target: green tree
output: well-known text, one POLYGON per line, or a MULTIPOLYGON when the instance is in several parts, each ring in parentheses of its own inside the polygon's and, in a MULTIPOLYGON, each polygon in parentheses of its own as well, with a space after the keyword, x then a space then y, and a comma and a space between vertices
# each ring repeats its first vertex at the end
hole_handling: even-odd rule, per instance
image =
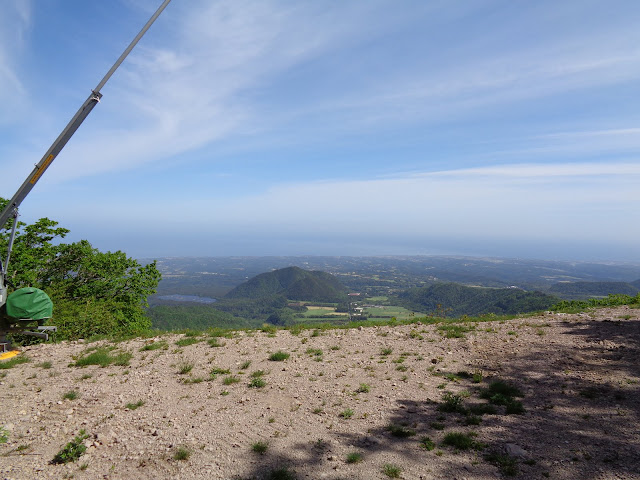
MULTIPOLYGON (((68 244, 60 242, 70 230, 58 226, 56 222, 45 217, 30 225, 19 221, 7 277, 10 287, 17 288, 32 286, 46 291, 54 302, 54 317, 50 323, 58 326, 62 338, 78 338, 96 334, 134 334, 143 332, 151 327, 151 322, 145 312, 148 296, 155 292, 161 276, 154 262, 143 266, 122 252, 101 252, 85 240, 68 244)), ((11 222, 0 231, 0 250, 4 256, 7 248, 11 222)), ((5 207, 7 200, 0 198, 0 209, 5 207)))

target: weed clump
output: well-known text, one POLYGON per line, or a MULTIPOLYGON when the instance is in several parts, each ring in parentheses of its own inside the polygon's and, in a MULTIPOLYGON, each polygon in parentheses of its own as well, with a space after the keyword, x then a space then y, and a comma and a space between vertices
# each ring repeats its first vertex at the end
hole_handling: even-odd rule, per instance
POLYGON ((281 351, 277 351, 269 356, 269 360, 272 361, 283 361, 289 358, 290 354, 286 352, 281 351))
POLYGON ((427 436, 423 436, 420 440, 419 444, 421 445, 419 446, 429 451, 430 451, 434 450, 435 446, 436 446, 434 441, 432 440, 427 436))
POLYGON ((188 460, 192 453, 188 448, 181 446, 176 449, 176 450, 173 456, 174 460, 179 461, 184 461, 188 460))
POLYGON ((394 464, 385 464, 382 470, 385 475, 390 478, 399 478, 403 469, 394 464))
POLYGON ((86 447, 83 442, 90 436, 84 430, 80 430, 79 434, 70 442, 65 445, 54 457, 51 461, 52 464, 64 464, 78 460, 81 455, 86 451, 86 447))
POLYGON ((168 349, 168 345, 166 341, 162 340, 163 341, 155 341, 146 344, 142 347, 140 349, 141 352, 146 351, 151 351, 161 349, 168 349))
POLYGON ((516 400, 516 397, 523 397, 522 391, 517 387, 501 380, 498 380, 491 383, 487 389, 485 389, 480 392, 480 397, 489 400, 490 403, 494 405, 501 405, 506 407, 505 412, 507 414, 522 414, 526 411, 520 401, 516 400))
POLYGON ((133 354, 126 352, 116 352, 112 354, 115 348, 116 347, 100 347, 77 359, 74 366, 81 367, 85 367, 91 365, 99 365, 104 368, 112 364, 118 366, 128 366, 133 354))
POLYGON ((19 355, 7 360, 0 362, 0 369, 8 369, 12 368, 17 365, 20 364, 29 362, 30 360, 27 356, 23 355, 19 355))
POLYGON ((259 454, 264 454, 267 450, 269 445, 268 442, 264 441, 260 441, 253 443, 251 447, 252 451, 259 454))
POLYGON ((464 394, 454 394, 450 392, 444 392, 442 397, 443 401, 438 407, 438 410, 449 413, 457 412, 458 413, 465 413, 466 411, 464 404, 464 394))
POLYGON ((387 426, 387 430, 395 437, 402 438, 406 438, 415 435, 416 431, 404 425, 396 424, 391 424, 387 426))
POLYGON ((478 449, 482 447, 482 445, 475 441, 472 433, 468 434, 461 432, 451 432, 446 434, 444 438, 442 443, 447 446, 451 446, 459 450, 478 449))
POLYGON ((358 452, 350 452, 346 457, 346 463, 351 463, 349 464, 358 463, 363 460, 362 459, 362 453, 358 452))

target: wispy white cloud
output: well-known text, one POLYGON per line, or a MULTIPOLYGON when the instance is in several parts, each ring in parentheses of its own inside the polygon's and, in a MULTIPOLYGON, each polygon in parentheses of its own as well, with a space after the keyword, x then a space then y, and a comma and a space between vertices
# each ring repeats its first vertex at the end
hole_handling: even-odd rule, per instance
MULTIPOLYGON (((628 206, 640 204, 640 193, 636 187, 640 178, 640 167, 628 164, 567 165, 518 165, 448 171, 373 180, 359 179, 274 185, 266 192, 234 198, 215 197, 211 192, 184 192, 179 198, 159 195, 154 201, 156 208, 150 212, 145 206, 114 199, 101 221, 127 227, 128 221, 119 217, 125 208, 139 229, 142 224, 148 229, 187 229, 195 235, 214 235, 222 231, 238 236, 276 231, 294 238, 306 235, 328 235, 338 239, 352 234, 367 235, 373 240, 391 235, 419 240, 434 235, 444 238, 468 239, 470 243, 475 238, 502 238, 564 242, 579 239, 612 244, 633 244, 640 232, 637 222, 629 221, 628 206)), ((89 203, 72 207, 75 212, 71 217, 88 218, 94 206, 89 203)))
POLYGON ((31 16, 31 6, 29 0, 19 0, 4 4, 0 16, 0 103, 2 107, 0 111, 0 125, 10 122, 21 110, 20 105, 25 99, 26 90, 16 69, 19 65, 19 59, 22 54, 25 41, 25 32, 29 28, 31 16))

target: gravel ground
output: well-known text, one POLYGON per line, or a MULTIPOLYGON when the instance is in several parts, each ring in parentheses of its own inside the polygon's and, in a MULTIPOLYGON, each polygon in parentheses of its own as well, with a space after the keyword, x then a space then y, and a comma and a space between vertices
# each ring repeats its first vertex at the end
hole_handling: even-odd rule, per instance
POLYGON ((640 311, 623 307, 580 314, 549 314, 512 320, 479 323, 461 338, 446 338, 436 324, 293 333, 239 332, 211 347, 208 337, 194 337, 199 343, 181 346, 176 343, 193 337, 170 335, 122 342, 67 342, 26 347, 21 355, 31 361, 0 371, 2 394, 0 442, 0 477, 6 479, 72 478, 79 479, 384 479, 389 478, 420 479, 493 479, 511 474, 524 479, 640 479, 640 311), (506 414, 505 406, 497 405, 495 414, 464 414, 470 408, 488 408, 482 393, 497 379, 519 388, 521 397, 509 397, 516 413, 506 414), (100 346, 133 354, 128 365, 74 367, 77 358, 100 346), (52 458, 83 429, 87 451, 74 462, 53 465, 52 458), (472 445, 467 449, 446 445, 456 431, 472 445), (291 355, 277 362, 268 358, 278 350, 291 355), (211 370, 228 371, 211 376, 211 370))

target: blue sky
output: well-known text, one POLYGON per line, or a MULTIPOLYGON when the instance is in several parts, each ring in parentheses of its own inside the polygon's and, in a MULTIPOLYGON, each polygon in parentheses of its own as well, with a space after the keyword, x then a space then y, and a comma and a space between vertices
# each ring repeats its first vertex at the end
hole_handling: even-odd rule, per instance
MULTIPOLYGON (((24 202, 20 211, 27 222, 46 216, 71 229, 70 241, 85 238, 102 250, 122 250, 136 257, 203 255, 297 255, 462 254, 555 259, 640 261, 640 156, 640 3, 634 0, 514 2, 510 0, 438 1, 364 1, 174 0, 103 89, 103 99, 24 202)), ((97 83, 162 1, 158 0, 7 0, 0 3, 0 193, 10 198, 97 83)))

